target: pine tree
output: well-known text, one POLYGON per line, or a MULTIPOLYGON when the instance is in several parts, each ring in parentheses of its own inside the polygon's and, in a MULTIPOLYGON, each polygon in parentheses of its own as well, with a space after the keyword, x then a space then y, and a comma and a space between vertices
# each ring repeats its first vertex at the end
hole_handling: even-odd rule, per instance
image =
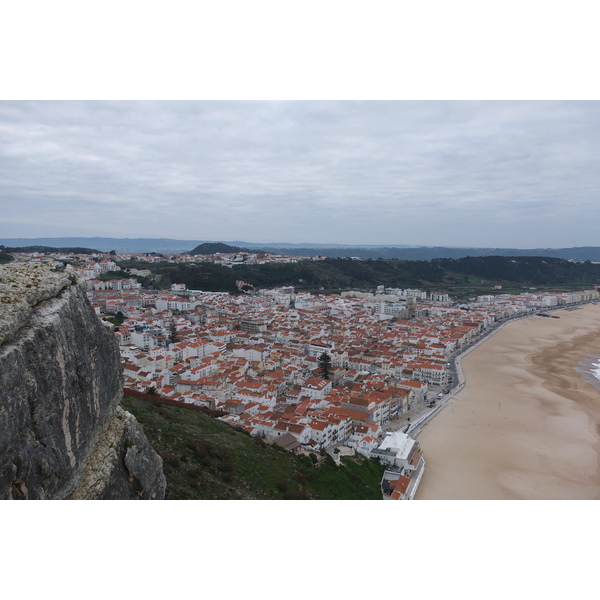
POLYGON ((172 322, 169 328, 168 344, 169 343, 173 343, 177 341, 177 331, 176 326, 174 322, 172 322))
POLYGON ((328 353, 324 352, 320 356, 318 360, 319 369, 321 370, 322 375, 324 379, 329 379, 330 372, 331 366, 331 358, 328 353))

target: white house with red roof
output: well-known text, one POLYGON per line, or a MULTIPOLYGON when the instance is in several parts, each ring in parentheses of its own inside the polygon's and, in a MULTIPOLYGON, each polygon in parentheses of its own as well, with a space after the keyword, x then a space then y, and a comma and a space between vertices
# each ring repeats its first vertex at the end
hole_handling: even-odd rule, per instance
POLYGON ((301 387, 301 394, 310 397, 308 398, 322 400, 332 389, 332 381, 317 377, 309 377, 301 387))
POLYGON ((425 382, 413 380, 403 380, 396 384, 395 383, 396 387, 414 391, 417 401, 424 400, 429 389, 429 385, 425 382))
POLYGON ((413 499, 424 472, 425 463, 419 443, 408 435, 400 432, 387 433, 377 448, 371 451, 371 457, 377 458, 384 464, 388 465, 383 477, 381 485, 384 499, 413 499))

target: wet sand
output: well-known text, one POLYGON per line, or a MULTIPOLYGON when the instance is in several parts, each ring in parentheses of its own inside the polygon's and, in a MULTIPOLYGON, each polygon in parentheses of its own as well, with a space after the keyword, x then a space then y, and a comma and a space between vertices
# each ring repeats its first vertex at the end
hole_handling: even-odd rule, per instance
POLYGON ((600 499, 600 382, 585 371, 600 354, 600 305, 588 305, 578 310, 553 312, 561 319, 534 317, 510 323, 462 359, 462 367, 468 384, 423 429, 418 436, 426 462, 426 469, 415 499, 600 499))

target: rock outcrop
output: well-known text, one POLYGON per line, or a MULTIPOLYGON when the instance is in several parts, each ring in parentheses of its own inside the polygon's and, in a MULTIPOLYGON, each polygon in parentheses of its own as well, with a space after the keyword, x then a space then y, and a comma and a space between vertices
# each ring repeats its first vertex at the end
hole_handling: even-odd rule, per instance
POLYGON ((161 459, 152 448, 134 417, 120 407, 123 379, 118 346, 112 332, 96 315, 72 269, 52 271, 49 265, 12 264, 0 267, 0 499, 163 499, 166 486, 161 459))

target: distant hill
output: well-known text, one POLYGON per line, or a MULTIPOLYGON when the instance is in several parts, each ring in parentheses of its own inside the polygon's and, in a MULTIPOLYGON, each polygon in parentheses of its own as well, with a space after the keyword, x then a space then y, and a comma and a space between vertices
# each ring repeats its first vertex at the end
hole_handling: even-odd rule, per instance
MULTIPOLYGON (((531 249, 424 246, 388 245, 377 246, 371 245, 309 244, 271 243, 254 243, 238 241, 222 242, 231 248, 287 255, 313 256, 322 255, 334 258, 341 257, 376 258, 410 260, 428 260, 440 258, 453 258, 491 256, 545 256, 566 259, 600 261, 600 247, 544 248, 531 249)), ((147 253, 154 252, 164 254, 189 252, 204 244, 214 244, 218 242, 203 240, 186 240, 142 238, 103 238, 99 237, 83 238, 26 238, 0 239, 0 243, 8 247, 41 246, 56 248, 72 248, 77 247, 96 248, 103 252, 114 250, 118 253, 147 253)))
POLYGON ((248 250, 246 249, 235 246, 231 246, 227 244, 219 242, 207 242, 197 246, 188 253, 194 255, 212 255, 218 253, 236 253, 248 250))
POLYGON ((68 254, 68 253, 83 254, 97 254, 103 251, 84 247, 63 247, 41 246, 34 245, 36 246, 10 247, 6 248, 6 252, 41 253, 56 253, 56 252, 68 254))
POLYGON ((353 257, 367 259, 376 259, 429 260, 441 258, 454 258, 496 256, 544 256, 556 258, 581 260, 600 261, 600 247, 581 247, 557 249, 523 249, 489 248, 419 247, 366 247, 362 246, 352 247, 290 247, 261 246, 262 250, 275 254, 306 256, 316 256, 323 255, 335 258, 353 257))
POLYGON ((148 253, 152 252, 163 253, 181 253, 188 252, 200 243, 200 240, 181 240, 171 239, 137 238, 133 239, 127 238, 89 237, 60 237, 58 238, 12 238, 0 239, 0 244, 13 247, 17 246, 21 247, 34 245, 49 246, 54 248, 61 247, 81 247, 96 248, 103 252, 114 250, 118 253, 148 253))

